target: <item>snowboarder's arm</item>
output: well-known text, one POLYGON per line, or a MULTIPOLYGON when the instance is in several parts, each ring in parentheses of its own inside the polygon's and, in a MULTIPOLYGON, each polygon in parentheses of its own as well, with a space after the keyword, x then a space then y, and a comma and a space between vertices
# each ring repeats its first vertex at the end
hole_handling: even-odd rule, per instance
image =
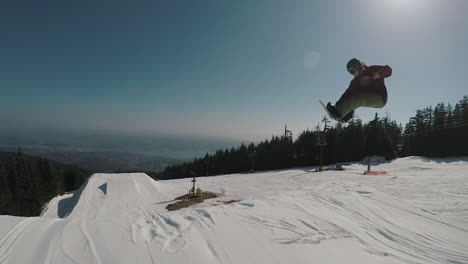
POLYGON ((391 76, 392 74, 392 69, 390 66, 387 65, 383 66, 370 66, 371 69, 374 74, 372 74, 378 78, 374 78, 374 79, 383 78, 387 78, 391 76))

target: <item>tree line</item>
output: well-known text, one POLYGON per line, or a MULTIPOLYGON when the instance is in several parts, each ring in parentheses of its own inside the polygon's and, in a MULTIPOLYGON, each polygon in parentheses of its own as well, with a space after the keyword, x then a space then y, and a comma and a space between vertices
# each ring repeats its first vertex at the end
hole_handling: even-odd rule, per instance
POLYGON ((248 172, 252 170, 260 171, 271 170, 301 166, 316 166, 322 163, 327 164, 360 160, 369 155, 375 155, 382 156, 389 160, 399 157, 417 155, 433 157, 462 156, 468 155, 468 96, 466 96, 454 106, 438 103, 435 108, 429 107, 417 111, 415 116, 411 118, 404 128, 389 116, 381 117, 376 114, 373 120, 365 124, 359 119, 352 119, 346 126, 340 123, 323 129, 319 129, 303 131, 294 141, 290 135, 274 136, 257 144, 242 144, 236 148, 220 150, 189 162, 168 167, 163 171, 155 175, 158 179, 170 179, 185 178, 195 176, 208 176, 224 174, 248 172), (323 155, 321 159, 321 150, 323 155))
POLYGON ((89 177, 90 173, 83 170, 75 166, 67 166, 55 163, 45 159, 28 156, 18 151, 18 153, 1 153, 0 158, 0 215, 32 216, 36 216, 40 215, 43 206, 54 197, 60 194, 78 189, 85 180, 89 177))
POLYGON ((434 108, 428 107, 417 111, 415 116, 410 119, 404 130, 405 135, 403 144, 405 155, 416 155, 432 157, 461 156, 468 155, 468 96, 466 96, 454 106, 447 104, 439 103, 434 108))

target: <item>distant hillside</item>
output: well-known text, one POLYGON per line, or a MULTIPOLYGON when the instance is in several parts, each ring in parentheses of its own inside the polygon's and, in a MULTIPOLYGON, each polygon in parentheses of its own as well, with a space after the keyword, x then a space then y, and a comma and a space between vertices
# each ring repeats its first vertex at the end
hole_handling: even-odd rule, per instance
POLYGON ((158 157, 158 156, 129 153, 101 152, 51 152, 40 154, 44 157, 67 164, 75 164, 80 167, 95 172, 107 172, 130 171, 152 171, 157 172, 161 171, 167 166, 180 163, 180 161, 173 159, 158 157))
POLYGON ((185 160, 189 160, 207 153, 211 153, 220 148, 226 148, 240 144, 239 140, 205 138, 193 137, 171 136, 152 135, 152 136, 132 134, 130 135, 120 135, 110 132, 102 132, 90 133, 71 131, 63 131, 59 129, 45 129, 33 128, 27 129, 9 126, 0 129, 0 151, 16 152, 20 146, 24 153, 41 156, 43 156, 38 154, 58 152, 60 153, 79 152, 108 153, 136 153, 164 159, 185 160))
POLYGON ((147 171, 158 172, 163 171, 165 167, 176 164, 181 163, 180 160, 149 155, 120 152, 106 152, 84 151, 55 151, 32 148, 23 148, 22 150, 24 153, 45 158, 65 164, 72 165, 76 165, 81 168, 94 172, 141 171, 147 171))
POLYGON ((39 215, 44 205, 52 198, 60 194, 78 189, 89 176, 90 172, 75 166, 66 165, 48 160, 43 158, 26 155, 22 153, 10 153, 0 152, 0 215, 35 216, 39 215))

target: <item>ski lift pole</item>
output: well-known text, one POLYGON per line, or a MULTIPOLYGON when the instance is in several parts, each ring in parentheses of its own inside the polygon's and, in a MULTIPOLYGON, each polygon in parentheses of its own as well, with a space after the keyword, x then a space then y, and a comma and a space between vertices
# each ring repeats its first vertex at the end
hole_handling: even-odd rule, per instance
POLYGON ((370 158, 371 157, 367 156, 367 163, 368 167, 367 168, 367 172, 370 172, 371 171, 370 158))
POLYGON ((195 179, 196 175, 194 172, 191 172, 192 178, 193 176, 192 181, 193 185, 190 191, 189 190, 189 195, 193 197, 195 196, 196 179, 196 177, 195 179))
POLYGON ((255 164, 256 151, 255 150, 253 151, 248 155, 251 159, 251 171, 252 173, 255 172, 254 166, 255 164))
POLYGON ((316 145, 319 146, 320 146, 320 166, 318 170, 318 171, 322 171, 323 169, 323 148, 326 144, 327 146, 326 137, 325 133, 326 133, 328 119, 326 117, 321 121, 324 122, 325 122, 324 132, 320 131, 319 127, 317 127, 317 141, 316 145))

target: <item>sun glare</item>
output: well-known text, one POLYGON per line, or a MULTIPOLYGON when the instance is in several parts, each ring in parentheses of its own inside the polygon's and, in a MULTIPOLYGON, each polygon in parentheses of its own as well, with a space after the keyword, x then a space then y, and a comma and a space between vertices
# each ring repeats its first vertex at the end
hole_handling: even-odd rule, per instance
POLYGON ((425 5, 425 0, 384 0, 387 4, 392 6, 396 8, 415 8, 425 5))
POLYGON ((426 10, 430 5, 428 0, 383 0, 385 10, 390 11, 391 16, 396 16, 401 15, 405 16, 409 15, 414 18, 421 16, 428 11, 426 10))

